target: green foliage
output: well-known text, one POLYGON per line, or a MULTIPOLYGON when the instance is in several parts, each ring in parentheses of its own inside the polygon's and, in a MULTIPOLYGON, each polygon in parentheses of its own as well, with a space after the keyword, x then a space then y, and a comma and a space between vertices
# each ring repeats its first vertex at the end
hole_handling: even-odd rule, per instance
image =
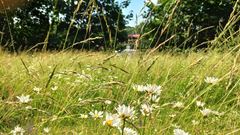
POLYGON ((96 45, 100 46, 109 47, 113 47, 113 42, 121 42, 126 40, 127 36, 126 32, 124 31, 126 22, 124 19, 125 17, 122 13, 122 9, 129 5, 129 0, 122 2, 124 3, 119 3, 114 0, 89 0, 85 1, 69 0, 35 0, 27 3, 24 7, 18 8, 14 11, 9 12, 0 15, 2 21, 0 23, 0 28, 4 33, 2 45, 10 42, 8 41, 14 41, 11 45, 15 45, 16 48, 30 48, 37 44, 38 47, 41 48, 46 45, 48 49, 59 49, 72 47, 79 48, 95 48, 96 45), (97 38, 98 39, 92 40, 87 40, 97 38), (80 42, 85 41, 87 42, 80 42))
POLYGON ((149 17, 149 21, 145 27, 145 31, 155 30, 145 39, 150 39, 152 42, 151 46, 155 46, 164 41, 173 35, 175 36, 174 39, 167 43, 170 48, 172 46, 182 48, 195 47, 201 44, 199 47, 206 47, 207 43, 205 42, 211 40, 216 36, 217 32, 223 28, 226 24, 233 9, 236 0, 175 0, 159 0, 159 4, 155 5, 152 3, 145 3, 149 7, 149 11, 145 14, 145 18, 149 17))

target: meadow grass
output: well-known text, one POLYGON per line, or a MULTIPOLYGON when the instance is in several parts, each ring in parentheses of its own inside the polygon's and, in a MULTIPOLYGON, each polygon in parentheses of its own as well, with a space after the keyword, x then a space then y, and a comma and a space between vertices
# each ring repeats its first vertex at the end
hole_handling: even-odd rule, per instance
POLYGON ((24 129, 26 134, 63 134, 104 135, 121 134, 117 128, 102 125, 105 118, 105 112, 116 113, 116 106, 124 104, 134 107, 135 113, 135 119, 129 119, 125 125, 141 134, 150 135, 173 134, 174 129, 181 129, 193 135, 205 135, 240 134, 240 70, 240 59, 238 54, 226 52, 219 53, 215 51, 201 52, 192 52, 188 54, 162 53, 155 53, 148 57, 144 54, 138 53, 130 55, 124 54, 120 54, 88 52, 69 52, 58 53, 56 52, 47 53, 23 53, 16 55, 0 52, 0 134, 11 134, 11 131, 18 125, 24 129), (148 84, 155 84, 162 87, 162 91, 160 95, 160 100, 155 103, 153 111, 147 116, 142 115, 141 111, 141 105, 149 101, 145 100, 148 95, 135 90, 133 85, 146 85, 148 84), (104 111, 104 117, 94 119, 89 114, 93 110, 104 111), (23 95, 30 95, 31 101, 27 103, 21 103, 17 97, 23 95), (214 77, 218 79, 216 83, 208 83, 205 81, 206 77, 214 77), (200 112, 205 108, 211 109, 212 113, 204 115, 200 112), (197 106, 195 101, 200 101, 205 103, 204 107, 197 106), (82 114, 88 115, 88 118, 83 118, 82 114), (49 133, 43 130, 49 128, 49 133), (108 105, 105 101, 111 101, 108 105))

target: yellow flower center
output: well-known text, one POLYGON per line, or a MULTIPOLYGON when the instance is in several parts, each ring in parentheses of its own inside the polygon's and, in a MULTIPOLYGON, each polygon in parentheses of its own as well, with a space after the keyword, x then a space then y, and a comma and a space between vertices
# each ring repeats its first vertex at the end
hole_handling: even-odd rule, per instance
POLYGON ((97 114, 94 115, 95 118, 99 118, 99 115, 97 114))
POLYGON ((113 120, 107 120, 106 123, 106 125, 111 126, 112 126, 113 122, 113 120))

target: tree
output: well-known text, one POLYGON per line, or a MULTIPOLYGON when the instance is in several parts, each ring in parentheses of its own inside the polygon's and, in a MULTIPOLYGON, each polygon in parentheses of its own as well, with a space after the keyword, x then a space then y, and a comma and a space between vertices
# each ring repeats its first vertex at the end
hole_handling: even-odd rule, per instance
POLYGON ((101 46, 113 48, 117 43, 126 40, 127 36, 126 32, 124 31, 126 22, 121 8, 125 8, 129 4, 129 0, 119 3, 114 0, 45 0, 35 0, 27 3, 24 7, 18 8, 14 11, 8 12, 8 15, 2 13, 0 16, 2 20, 0 27, 4 33, 4 44, 11 40, 14 40, 15 50, 18 48, 23 48, 21 49, 30 48, 36 45, 38 48, 53 49, 64 49, 73 47, 74 48, 85 48, 89 49, 97 46, 101 46), (9 29, 6 27, 9 26, 9 29))
POLYGON ((174 35, 174 38, 170 41, 166 47, 172 46, 182 48, 197 46, 204 47, 206 46, 205 42, 214 38, 218 30, 225 26, 228 21, 230 15, 233 10, 233 7, 236 1, 237 0, 159 0, 157 6, 150 2, 146 3, 149 8, 148 13, 147 11, 144 18, 150 18, 144 31, 149 31, 153 30, 152 34, 147 37, 148 39, 152 39, 152 47, 157 45, 162 42, 174 35))

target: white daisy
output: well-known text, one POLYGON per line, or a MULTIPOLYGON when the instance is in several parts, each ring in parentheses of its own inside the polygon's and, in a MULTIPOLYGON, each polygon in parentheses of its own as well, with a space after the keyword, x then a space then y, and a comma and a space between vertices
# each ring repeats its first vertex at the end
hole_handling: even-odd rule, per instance
POLYGON ((113 127, 120 127, 122 122, 121 121, 121 120, 117 114, 106 113, 106 118, 104 122, 103 121, 103 125, 105 125, 113 127))
POLYGON ((145 85, 147 86, 141 85, 135 85, 137 84, 133 85, 133 89, 140 92, 145 92, 149 94, 150 95, 154 95, 152 94, 159 95, 160 95, 162 90, 162 87, 154 84, 153 85, 149 84, 145 85))
POLYGON ((107 105, 109 105, 113 102, 109 100, 106 100, 103 102, 107 105))
POLYGON ((212 114, 215 115, 220 116, 224 114, 225 113, 221 113, 217 111, 214 111, 210 109, 205 108, 202 110, 199 111, 201 112, 203 116, 208 116, 212 114))
POLYGON ((158 95, 152 95, 151 97, 151 101, 157 103, 155 102, 159 102, 160 98, 158 95))
MULTIPOLYGON (((123 135, 138 135, 138 133, 132 129, 130 128, 124 128, 124 130, 122 131, 124 131, 123 135)), ((122 132, 121 128, 120 130, 119 128, 120 132, 122 132)))
POLYGON ((94 119, 101 118, 103 117, 103 113, 104 112, 100 111, 95 110, 94 112, 90 112, 89 115, 91 115, 94 119))
POLYGON ((153 110, 152 106, 151 106, 147 104, 142 104, 141 107, 141 111, 140 109, 141 113, 145 116, 149 116, 152 112, 153 110))
POLYGON ((215 77, 206 77, 204 80, 206 83, 215 84, 217 83, 219 79, 215 77))
POLYGON ((130 119, 134 117, 134 114, 135 112, 133 107, 123 105, 119 105, 116 109, 119 116, 123 119, 125 119, 130 118, 130 119))
POLYGON ((162 87, 154 84, 155 85, 150 85, 149 83, 146 87, 146 92, 150 95, 155 94, 156 95, 160 95, 162 91, 162 87))
POLYGON ((20 103, 27 103, 31 101, 32 99, 31 100, 30 95, 28 95, 24 96, 23 94, 20 96, 16 96, 18 99, 20 103))
POLYGON ((181 129, 177 128, 178 129, 174 129, 173 133, 174 131, 174 135, 190 135, 190 134, 181 129))

